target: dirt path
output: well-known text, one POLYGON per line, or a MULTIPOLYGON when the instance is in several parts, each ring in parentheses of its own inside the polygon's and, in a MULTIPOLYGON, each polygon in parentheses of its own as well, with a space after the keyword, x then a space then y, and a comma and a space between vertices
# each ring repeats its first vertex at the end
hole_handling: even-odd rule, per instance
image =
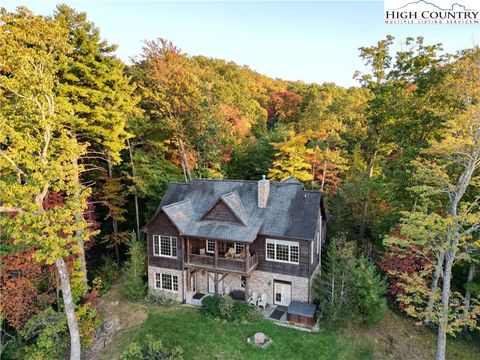
POLYGON ((117 283, 104 295, 97 301, 97 311, 103 323, 96 333, 96 341, 90 350, 85 352, 83 358, 91 360, 98 359, 102 354, 103 350, 111 343, 115 334, 121 330, 137 326, 146 320, 147 316, 147 306, 141 303, 135 303, 125 300, 122 295, 120 287, 117 283))

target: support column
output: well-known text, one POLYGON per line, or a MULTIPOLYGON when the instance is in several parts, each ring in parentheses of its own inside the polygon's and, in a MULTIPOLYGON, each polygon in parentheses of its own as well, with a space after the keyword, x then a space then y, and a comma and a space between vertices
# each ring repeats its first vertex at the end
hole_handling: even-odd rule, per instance
POLYGON ((245 249, 245 271, 248 275, 249 271, 249 267, 250 256, 249 245, 247 242, 245 249))
POLYGON ((219 248, 218 250, 219 245, 218 241, 215 241, 215 253, 214 260, 215 268, 219 267, 218 266, 218 256, 219 248))
POLYGON ((180 235, 181 249, 180 253, 182 254, 181 258, 182 278, 182 303, 186 303, 186 292, 185 271, 185 259, 184 255, 185 249, 185 245, 184 236, 182 235, 180 235))
POLYGON ((249 293, 248 295, 249 289, 249 275, 247 275, 249 274, 245 275, 245 301, 247 301, 249 297, 249 293))
POLYGON ((215 295, 218 295, 218 274, 219 273, 215 272, 214 281, 214 289, 215 295))
POLYGON ((190 264, 190 260, 191 246, 190 239, 191 238, 187 237, 187 263, 190 264))

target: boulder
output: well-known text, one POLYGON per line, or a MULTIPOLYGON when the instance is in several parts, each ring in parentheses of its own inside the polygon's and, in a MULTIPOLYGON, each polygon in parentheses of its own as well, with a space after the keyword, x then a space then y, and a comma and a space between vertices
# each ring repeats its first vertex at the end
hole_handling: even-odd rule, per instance
POLYGON ((260 345, 264 344, 266 340, 266 338, 265 334, 261 332, 258 332, 254 334, 254 340, 255 344, 260 345))

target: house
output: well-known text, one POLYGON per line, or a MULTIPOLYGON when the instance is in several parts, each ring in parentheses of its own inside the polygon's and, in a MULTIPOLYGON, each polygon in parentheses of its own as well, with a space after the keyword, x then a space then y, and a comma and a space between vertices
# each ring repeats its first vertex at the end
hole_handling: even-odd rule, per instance
POLYGON ((179 301, 197 305, 205 294, 222 294, 226 292, 239 299, 247 299, 253 292, 266 295, 268 304, 288 306, 291 301, 311 302, 312 298, 310 292, 312 279, 320 269, 321 253, 325 238, 325 211, 321 192, 304 190, 302 184, 293 177, 280 182, 272 182, 264 178, 260 181, 214 180, 197 179, 189 183, 171 183, 154 215, 145 228, 148 245, 148 279, 150 291, 162 293, 179 301))

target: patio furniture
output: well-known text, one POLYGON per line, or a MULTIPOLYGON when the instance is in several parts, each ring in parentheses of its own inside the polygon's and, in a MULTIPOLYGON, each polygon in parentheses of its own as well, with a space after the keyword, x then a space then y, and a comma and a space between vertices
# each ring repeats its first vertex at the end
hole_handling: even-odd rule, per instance
POLYGON ((248 300, 248 304, 256 306, 257 304, 258 298, 258 294, 257 292, 253 292, 251 296, 248 300))
POLYGON ((258 307, 263 307, 264 311, 268 305, 267 300, 267 295, 264 293, 262 293, 261 297, 258 301, 258 307))
POLYGON ((227 253, 225 254, 225 258, 235 258, 235 250, 232 246, 231 248, 229 248, 227 253))
POLYGON ((224 294, 225 295, 227 296, 230 295, 231 291, 230 287, 225 287, 224 294))

